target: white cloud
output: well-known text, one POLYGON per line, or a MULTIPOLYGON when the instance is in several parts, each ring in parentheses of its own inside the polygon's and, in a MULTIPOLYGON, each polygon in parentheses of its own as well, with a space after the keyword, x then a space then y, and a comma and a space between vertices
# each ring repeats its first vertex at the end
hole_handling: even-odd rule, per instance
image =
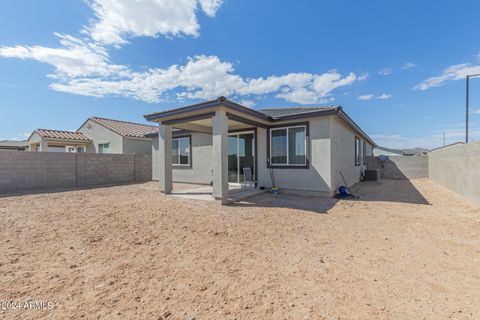
POLYGON ((392 74, 393 70, 391 68, 387 67, 388 68, 384 68, 378 71, 378 74, 381 75, 386 76, 392 74))
POLYGON ((245 99, 240 101, 240 104, 247 107, 253 107, 256 103, 255 101, 247 99, 245 99))
POLYGON ((480 65, 458 64, 447 67, 440 76, 436 76, 428 78, 417 85, 412 89, 423 91, 433 87, 440 86, 444 84, 449 81, 464 80, 467 75, 476 74, 480 74, 480 65))
POLYGON ((360 75, 359 74, 358 80, 360 81, 367 80, 369 76, 369 73, 365 73, 360 75))
POLYGON ((406 62, 403 66, 402 69, 407 70, 414 68, 416 66, 415 64, 410 62, 406 62))
POLYGON ((470 110, 470 114, 476 114, 474 115, 480 114, 480 108, 473 108, 470 110))
MULTIPOLYGON (((465 137, 465 129, 463 128, 464 124, 459 127, 452 127, 441 130, 435 130, 427 133, 423 136, 417 134, 414 136, 407 136, 399 134, 376 134, 370 135, 377 144, 388 148, 401 149, 407 148, 422 147, 430 149, 442 146, 444 141, 444 132, 445 134, 445 144, 448 144, 460 141, 464 141, 465 137)), ((480 127, 472 125, 469 134, 470 140, 473 141, 480 140, 480 127)))
POLYGON ((0 56, 10 58, 31 59, 54 66, 55 70, 54 78, 69 77, 91 76, 95 75, 98 76, 121 75, 126 69, 124 66, 115 65, 110 63, 107 51, 102 47, 68 35, 57 34, 63 47, 57 48, 51 48, 40 46, 31 46, 0 47, 0 56))
POLYGON ((376 97, 377 100, 384 100, 389 99, 393 96, 390 94, 385 94, 385 93, 381 95, 376 97))
POLYGON ((373 94, 366 94, 368 95, 364 95, 358 96, 358 99, 361 100, 366 101, 371 100, 375 97, 374 96, 373 94))
POLYGON ((260 95, 274 93, 278 98, 282 98, 288 101, 298 103, 316 103, 325 102, 327 98, 331 98, 332 93, 335 89, 349 84, 356 80, 354 74, 343 77, 334 70, 323 74, 293 73, 283 76, 272 76, 268 78, 246 79, 234 73, 234 69, 231 63, 221 61, 217 56, 197 56, 191 59, 184 65, 173 65, 165 69, 151 69, 142 73, 130 72, 128 76, 117 80, 90 78, 76 78, 68 80, 64 83, 52 83, 52 88, 56 90, 76 94, 101 97, 107 95, 115 95, 134 98, 148 102, 159 102, 165 92, 175 90, 178 97, 192 99, 211 99, 222 95, 227 96, 241 96, 260 95))
POLYGON ((93 40, 106 44, 120 45, 127 43, 126 37, 137 37, 141 36, 156 37, 160 35, 173 36, 185 35, 192 36, 198 36, 200 27, 197 18, 197 12, 200 8, 207 16, 214 17, 217 11, 222 4, 222 0, 141 0, 134 1, 130 0, 92 0, 89 2, 94 12, 95 16, 90 26, 84 30, 93 40))
MULTIPOLYGON (((254 95, 272 94, 276 97, 297 103, 321 103, 333 101, 333 92, 338 88, 349 85, 358 80, 354 73, 343 76, 334 69, 323 74, 303 73, 294 73, 255 78, 245 78, 235 73, 234 65, 215 56, 198 55, 188 59, 187 63, 183 65, 176 64, 163 68, 153 68, 140 72, 134 70, 130 67, 112 63, 106 46, 110 44, 118 46, 126 42, 128 37, 146 36, 155 37, 161 34, 169 36, 188 35, 198 36, 197 10, 201 10, 209 16, 214 16, 221 5, 223 0, 140 0, 136 1, 118 0, 91 0, 89 3, 94 11, 95 17, 89 26, 82 31, 86 36, 82 39, 67 35, 56 33, 60 40, 61 46, 54 48, 39 46, 26 46, 0 47, 0 57, 24 59, 29 59, 48 64, 54 68, 54 73, 47 75, 52 81, 51 88, 58 91, 81 95, 100 97, 109 95, 126 97, 145 101, 151 103, 162 101, 165 95, 173 92, 178 98, 189 99, 211 99, 222 95, 237 98, 250 99, 254 95)), ((362 80, 369 75, 363 75, 362 80)))
POLYGON ((374 94, 370 94, 362 95, 358 96, 358 99, 363 101, 376 100, 384 100, 389 99, 393 96, 390 94, 385 94, 385 93, 383 94, 378 96, 372 95, 374 94))

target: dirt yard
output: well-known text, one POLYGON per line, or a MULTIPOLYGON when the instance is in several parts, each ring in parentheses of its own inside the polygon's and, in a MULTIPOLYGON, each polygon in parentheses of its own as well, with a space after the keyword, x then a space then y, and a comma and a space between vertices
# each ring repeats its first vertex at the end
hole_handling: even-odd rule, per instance
POLYGON ((361 199, 340 201, 293 196, 263 194, 233 206, 222 207, 215 203, 168 197, 158 194, 155 183, 75 191, 4 197, 0 199, 0 299, 3 303, 0 318, 13 319, 64 318, 153 319, 475 319, 480 319, 480 208, 427 180, 417 180, 412 184, 407 181, 383 181, 380 185, 373 183, 357 185, 354 189, 361 199), (7 301, 22 302, 52 303, 51 309, 38 310, 13 308, 7 301))

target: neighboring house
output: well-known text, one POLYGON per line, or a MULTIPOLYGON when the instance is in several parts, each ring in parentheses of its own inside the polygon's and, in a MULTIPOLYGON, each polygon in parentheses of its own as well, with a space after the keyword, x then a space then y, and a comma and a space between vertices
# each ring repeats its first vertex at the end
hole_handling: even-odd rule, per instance
POLYGON ((28 148, 28 143, 29 142, 25 141, 3 140, 1 141, 0 142, 0 150, 6 150, 23 151, 28 148))
POLYGON ((151 138, 144 135, 158 128, 154 126, 97 117, 91 117, 84 122, 76 132, 42 129, 38 129, 33 132, 28 141, 30 151, 67 152, 109 153, 119 154, 144 153, 151 153, 151 138))
POLYGON ((250 168, 259 187, 272 187, 271 177, 272 169, 277 188, 326 196, 332 196, 339 186, 345 184, 339 172, 343 174, 349 186, 359 181, 366 164, 366 157, 371 156, 376 145, 370 137, 339 107, 307 107, 254 110, 222 98, 176 109, 145 115, 147 120, 159 123, 158 134, 152 133, 153 138, 153 178, 159 180, 161 191, 171 193, 172 181, 213 184, 213 196, 227 203, 228 183, 243 183, 243 168, 250 168))
POLYGON ((29 151, 38 152, 85 152, 86 148, 91 142, 89 138, 81 133, 75 132, 47 129, 35 129, 28 139, 29 151))
POLYGON ((144 136, 148 133, 159 128, 154 126, 124 121, 115 120, 96 117, 91 117, 84 122, 77 131, 82 133, 90 138, 92 142, 87 148, 87 152, 98 153, 121 153, 126 154, 139 153, 151 153, 151 138, 144 136))
POLYGON ((376 156, 384 155, 385 156, 404 156, 403 151, 399 150, 391 149, 383 147, 378 146, 373 149, 373 155, 376 156))

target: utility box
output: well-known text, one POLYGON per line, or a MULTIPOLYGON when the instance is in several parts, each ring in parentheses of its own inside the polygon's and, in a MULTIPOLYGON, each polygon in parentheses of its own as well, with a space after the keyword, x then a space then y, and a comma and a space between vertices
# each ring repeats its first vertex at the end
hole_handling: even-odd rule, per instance
POLYGON ((366 169, 364 173, 364 177, 365 181, 375 181, 379 182, 380 180, 380 169, 366 169))

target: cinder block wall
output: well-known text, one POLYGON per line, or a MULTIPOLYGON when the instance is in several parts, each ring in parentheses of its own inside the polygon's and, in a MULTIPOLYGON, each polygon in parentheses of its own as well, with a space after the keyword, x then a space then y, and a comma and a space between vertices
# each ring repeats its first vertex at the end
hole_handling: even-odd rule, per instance
POLYGON ((367 169, 380 169, 380 177, 384 179, 390 179, 401 180, 405 179, 428 178, 429 174, 429 165, 428 156, 389 156, 387 161, 383 162, 377 157, 367 157, 367 169))
POLYGON ((429 175, 430 179, 475 202, 480 203, 480 140, 472 143, 451 146, 429 152, 429 175))
POLYGON ((26 190, 72 188, 107 184, 128 183, 151 180, 151 154, 102 154, 78 153, 19 152, 5 151, 0 150, 0 193, 8 193, 26 190))

